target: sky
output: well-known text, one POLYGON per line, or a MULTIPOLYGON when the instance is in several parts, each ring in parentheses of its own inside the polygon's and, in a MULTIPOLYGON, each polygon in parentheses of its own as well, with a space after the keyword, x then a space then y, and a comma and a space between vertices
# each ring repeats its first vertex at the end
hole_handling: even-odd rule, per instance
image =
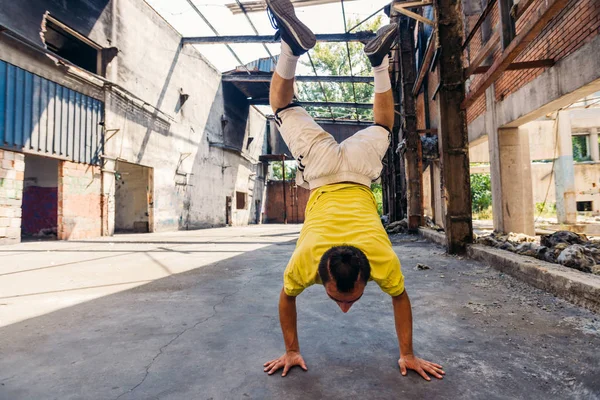
MULTIPOLYGON (((214 36, 214 34, 192 8, 186 0, 146 0, 153 8, 183 36, 214 36)), ((235 3, 235 0, 192 0, 196 6, 216 29, 220 35, 254 35, 252 28, 243 14, 233 15, 225 5, 229 3, 235 3)), ((341 0, 330 4, 296 8, 296 13, 300 19, 316 33, 344 33, 341 0)), ((220 72, 232 70, 239 64, 224 45, 194 45, 220 72)), ((389 0, 345 0, 346 18, 362 20, 389 2, 389 0)), ((233 49, 244 63, 248 63, 262 57, 269 57, 262 44, 230 44, 233 49)), ((265 11, 248 14, 260 35, 270 35, 275 33, 265 11)), ((267 46, 273 55, 279 54, 279 44, 268 44, 267 46)), ((307 68, 299 64, 298 73, 311 73, 307 68)))

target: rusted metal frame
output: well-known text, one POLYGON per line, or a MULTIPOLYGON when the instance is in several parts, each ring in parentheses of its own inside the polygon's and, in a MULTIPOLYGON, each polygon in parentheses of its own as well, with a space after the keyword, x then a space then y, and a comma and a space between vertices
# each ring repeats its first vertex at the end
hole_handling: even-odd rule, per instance
POLYGON ((282 157, 281 161, 282 165, 283 193, 283 216, 284 224, 287 224, 287 214, 286 193, 286 184, 285 167, 285 163, 286 155, 282 153, 282 157))
MULTIPOLYGON (((241 0, 235 0, 238 5, 242 11, 248 22, 256 35, 259 35, 259 33, 255 26, 248 15, 244 6, 240 1, 241 0)), ((276 61, 274 57, 268 48, 265 43, 261 43, 275 65, 276 61)))
POLYGON ((435 37, 436 31, 434 30, 429 40, 423 61, 417 79, 413 88, 412 93, 415 96, 417 96, 421 88, 421 86, 429 70, 432 61, 436 46, 437 41, 435 37))
POLYGON ((428 19, 422 16, 407 9, 407 6, 402 6, 401 4, 395 3, 393 7, 396 11, 404 15, 414 19, 418 21, 429 25, 434 26, 434 21, 428 19))
MULTIPOLYGON (((530 69, 552 67, 556 62, 552 59, 541 59, 543 60, 526 61, 513 63, 508 66, 506 70, 517 70, 530 69)), ((474 70, 473 74, 483 74, 487 72, 490 68, 490 66, 480 66, 474 70)))
MULTIPOLYGON (((206 18, 195 5, 192 1, 193 0, 186 0, 188 3, 192 8, 201 18, 213 32, 218 38, 220 36, 218 32, 206 18)), ((225 44, 226 47, 238 62, 240 65, 245 67, 245 65, 234 51, 229 44, 225 44)), ((246 70, 248 74, 251 74, 247 67, 246 66, 246 70)), ((182 39, 182 43, 186 43, 184 41, 184 39, 182 39)))
POLYGON ((494 29, 494 31, 489 39, 482 49, 478 52, 473 61, 465 70, 464 77, 466 79, 472 75, 473 75, 475 70, 480 66, 482 62, 486 59, 493 53, 500 42, 499 23, 494 29))
POLYGON ((400 59, 400 73, 402 93, 402 107, 403 111, 402 124, 403 138, 406 142, 406 150, 404 154, 405 164, 405 171, 407 186, 407 214, 409 232, 415 233, 423 223, 423 212, 422 153, 420 136, 417 131, 417 122, 415 100, 412 90, 415 84, 416 64, 412 31, 409 17, 403 16, 399 20, 401 41, 398 52, 400 59))
POLYGON ((452 254, 464 252, 468 243, 472 242, 473 236, 471 213, 471 199, 467 124, 465 110, 461 108, 465 93, 462 44, 464 39, 463 15, 455 0, 436 0, 434 11, 441 53, 437 72, 441 83, 438 95, 438 103, 439 124, 438 143, 440 155, 442 194, 445 212, 444 218, 448 252, 452 254))
POLYGON ((346 33, 350 33, 351 31, 355 29, 359 26, 366 22, 380 12, 384 10, 387 5, 385 5, 379 9, 357 24, 351 28, 347 30, 346 29, 346 33))
MULTIPOLYGON (((307 54, 313 70, 315 77, 318 77, 318 72, 317 74, 316 68, 310 55, 310 50, 307 54)), ((329 103, 327 96, 322 83, 323 82, 319 81, 320 88, 325 100, 325 101, 329 103)), ((331 115, 331 117, 335 122, 335 117, 332 110, 331 106, 329 106, 329 111, 331 115)))
MULTIPOLYGON (((364 103, 342 102, 330 102, 308 101, 299 101, 295 103, 304 107, 323 107, 346 108, 352 108, 369 109, 373 107, 373 103, 364 103)), ((248 101, 250 105, 269 105, 269 98, 259 98, 257 99, 249 99, 248 101)))
POLYGON ((484 10, 478 19, 475 25, 469 33, 462 46, 463 52, 467 47, 487 17, 491 12, 496 4, 497 0, 489 0, 484 10))
POLYGON ((527 10, 535 1, 536 0, 522 0, 512 8, 516 7, 516 12, 513 19, 518 20, 527 10))
MULTIPOLYGON (((313 75, 315 76, 307 75, 298 75, 293 78, 299 82, 333 82, 338 83, 354 81, 356 83, 373 83, 374 79, 373 76, 335 76, 313 75)), ((246 83, 251 82, 271 82, 273 74, 249 75, 233 74, 231 75, 222 75, 222 81, 227 82, 242 82, 246 83)))
MULTIPOLYGON (((351 58, 350 50, 349 46, 349 42, 346 41, 345 44, 346 44, 347 54, 350 69, 350 73, 352 77, 354 77, 351 58)), ((347 32, 347 28, 346 17, 345 11, 344 0, 341 0, 342 16, 344 24, 344 31, 347 32)), ((353 95, 355 103, 357 103, 357 100, 355 86, 354 82, 352 82, 352 87, 353 95)), ((360 119, 358 108, 356 108, 356 118, 358 122, 360 119)))
POLYGON ((493 64, 480 82, 467 96, 462 105, 465 109, 475 102, 476 99, 484 93, 486 89, 494 83, 507 68, 538 35, 553 17, 565 7, 569 0, 548 0, 545 6, 538 9, 536 13, 531 20, 504 51, 501 56, 493 64))
MULTIPOLYGON (((278 43, 281 39, 275 39, 274 35, 219 35, 215 36, 182 37, 182 44, 216 44, 239 43, 278 43)), ((369 40, 375 37, 375 33, 368 31, 361 31, 353 33, 321 34, 315 34, 317 42, 344 42, 348 41, 355 42, 361 42, 369 40)))

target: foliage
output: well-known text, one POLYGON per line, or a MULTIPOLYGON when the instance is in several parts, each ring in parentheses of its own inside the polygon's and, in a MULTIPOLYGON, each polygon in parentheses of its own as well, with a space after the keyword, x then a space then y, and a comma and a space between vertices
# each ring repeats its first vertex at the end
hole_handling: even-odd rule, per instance
POLYGON ((473 212, 473 220, 492 220, 493 218, 492 208, 491 206, 486 209, 482 210, 478 212, 473 212))
MULTIPOLYGON (((371 72, 371 66, 368 59, 363 52, 364 44, 356 42, 350 42, 346 48, 346 43, 324 43, 318 42, 310 54, 318 75, 347 76, 353 75, 358 76, 369 76, 371 72), (351 69, 348 60, 348 50, 351 58, 351 69)), ((354 102, 356 97, 356 103, 368 103, 373 102, 374 86, 363 83, 328 83, 309 82, 298 84, 300 99, 308 101, 354 102)), ((336 118, 357 118, 357 114, 362 119, 372 120, 372 110, 368 109, 335 108, 314 107, 310 110, 322 117, 331 117, 332 112, 336 118)), ((382 17, 378 16, 371 21, 368 21, 356 29, 375 31, 382 25, 382 17)), ((346 22, 349 28, 359 23, 358 19, 351 19, 346 22)), ((312 69, 311 62, 303 62, 304 65, 312 69)))
POLYGON ((492 204, 491 181, 490 174, 485 174, 475 173, 470 175, 471 181, 472 210, 475 213, 479 213, 490 208, 492 204))
MULTIPOLYGON (((295 179, 297 170, 297 165, 295 161, 285 161, 285 175, 286 181, 293 180, 295 179)), ((283 180, 282 166, 281 162, 274 162, 271 164, 272 170, 272 174, 271 179, 278 180, 283 180)))
POLYGON ((382 185, 377 183, 373 183, 371 186, 371 189, 374 195, 377 205, 377 206, 378 213, 381 217, 383 213, 383 204, 382 189, 382 185))
POLYGON ((539 202, 535 204, 536 214, 538 216, 549 217, 556 216, 556 203, 547 203, 539 202))
POLYGON ((577 136, 572 136, 573 156, 574 161, 579 162, 586 161, 590 161, 591 157, 588 150, 588 144, 587 146, 588 136, 586 135, 575 135, 577 136))

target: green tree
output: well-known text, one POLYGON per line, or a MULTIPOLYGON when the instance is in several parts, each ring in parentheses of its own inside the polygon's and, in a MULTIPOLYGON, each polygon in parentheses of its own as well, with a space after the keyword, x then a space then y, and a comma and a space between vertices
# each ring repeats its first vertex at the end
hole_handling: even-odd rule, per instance
POLYGON ((471 174, 471 185, 472 207, 473 212, 478 213, 488 209, 492 204, 491 181, 489 174, 471 174))
MULTIPOLYGON (((295 161, 285 161, 285 175, 286 181, 295 179, 297 170, 297 166, 295 161)), ((271 164, 272 168, 272 179, 277 180, 283 180, 282 166, 281 162, 275 162, 271 164)))
MULTIPOLYGON (((364 45, 358 42, 344 43, 319 43, 309 52, 318 75, 351 76, 351 71, 354 76, 371 76, 371 66, 368 59, 363 52, 364 45), (348 50, 350 54, 352 69, 348 60, 348 50)), ((298 89, 301 100, 312 101, 353 102, 368 103, 373 102, 374 88, 371 84, 359 83, 354 84, 347 82, 343 83, 312 82, 308 83, 298 83, 298 89)), ((336 108, 316 107, 310 107, 309 111, 320 117, 329 117, 333 114, 335 118, 358 118, 372 120, 373 116, 371 109, 336 108)), ((357 30, 377 31, 382 23, 382 17, 378 16, 360 26, 357 30)), ((358 19, 351 19, 346 22, 349 28, 359 23, 358 19)), ((302 61, 304 65, 312 69, 311 63, 302 61)))

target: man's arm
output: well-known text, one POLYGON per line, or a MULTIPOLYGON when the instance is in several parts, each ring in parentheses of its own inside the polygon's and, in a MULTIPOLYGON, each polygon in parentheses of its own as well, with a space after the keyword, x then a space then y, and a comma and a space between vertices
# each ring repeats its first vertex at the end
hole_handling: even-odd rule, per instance
POLYGON ((286 376, 290 368, 297 365, 306 371, 307 367, 299 351, 299 344, 297 330, 297 322, 296 297, 286 295, 284 288, 281 290, 279 302, 279 317, 286 349, 286 353, 277 359, 272 360, 264 364, 264 371, 270 375, 283 367, 283 371, 282 376, 286 376))
POLYGON ((414 356, 412 340, 412 314, 410 301, 405 289, 405 291, 401 294, 392 298, 394 312, 395 326, 398 338, 400 349, 400 358, 398 361, 402 375, 406 375, 407 369, 411 369, 417 372, 425 379, 429 381, 430 379, 427 373, 429 373, 440 380, 445 373, 440 365, 418 358, 414 356))

